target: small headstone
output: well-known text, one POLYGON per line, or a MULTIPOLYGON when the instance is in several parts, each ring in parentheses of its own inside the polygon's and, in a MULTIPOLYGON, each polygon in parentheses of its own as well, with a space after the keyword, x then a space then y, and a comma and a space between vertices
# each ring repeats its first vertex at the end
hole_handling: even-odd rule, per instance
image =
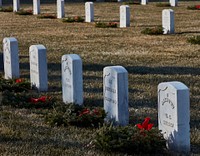
POLYGON ((63 55, 62 58, 62 90, 63 102, 66 103, 74 103, 80 105, 84 104, 83 103, 83 86, 82 65, 82 61, 78 54, 69 54, 67 55, 63 55))
POLYGON ((148 0, 141 0, 141 5, 147 5, 148 4, 148 0))
POLYGON ((18 78, 20 77, 19 68, 19 63, 18 48, 18 44, 17 40, 13 37, 9 37, 11 38, 4 38, 3 41, 3 55, 4 65, 5 79, 9 79, 18 78))
POLYGON ((129 118, 128 101, 128 73, 126 69, 124 67, 120 66, 107 66, 109 67, 105 67, 103 71, 103 85, 104 105, 104 109, 107 114, 106 121, 110 121, 114 123, 116 125, 126 126, 129 122, 129 118))
POLYGON ((37 88, 40 91, 46 91, 48 90, 48 86, 47 69, 47 65, 46 48, 42 45, 33 45, 29 48, 30 66, 30 78, 31 84, 32 86, 37 88))
POLYGON ((85 5, 85 22, 93 22, 94 20, 94 6, 93 2, 86 2, 85 5))
POLYGON ((178 6, 178 0, 170 0, 170 5, 174 7, 177 6, 178 6))
POLYGON ((13 12, 16 12, 20 10, 20 1, 18 0, 13 0, 13 12))
POLYGON ((189 90, 187 86, 180 82, 175 81, 173 82, 168 82, 160 83, 158 86, 158 118, 159 130, 161 130, 167 142, 167 146, 169 150, 175 151, 179 153, 189 153, 190 149, 190 124, 189 126, 190 118, 190 109, 189 94, 189 90))
POLYGON ((164 9, 162 12, 162 25, 164 33, 165 34, 173 34, 174 32, 174 11, 171 9, 164 9))
POLYGON ((130 25, 130 7, 127 5, 124 5, 120 6, 120 28, 125 27, 129 27, 130 25))
POLYGON ((40 0, 33 0, 33 14, 36 15, 40 14, 40 0))
POLYGON ((65 1, 63 0, 57 0, 57 18, 64 18, 65 16, 65 8, 64 10, 65 5, 65 1))

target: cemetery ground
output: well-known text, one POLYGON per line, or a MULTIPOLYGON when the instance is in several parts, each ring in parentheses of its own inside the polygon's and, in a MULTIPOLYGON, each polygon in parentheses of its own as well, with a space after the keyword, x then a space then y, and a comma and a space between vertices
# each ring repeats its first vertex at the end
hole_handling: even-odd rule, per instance
MULTIPOLYGON (((28 50, 31 45, 42 44, 47 48, 48 74, 49 86, 48 94, 62 101, 61 75, 61 57, 65 54, 78 54, 82 58, 83 66, 84 104, 86 105, 103 106, 103 68, 112 65, 121 65, 127 68, 129 81, 129 89, 130 123, 134 124, 141 123, 145 117, 149 116, 156 127, 157 125, 157 87, 159 83, 170 81, 180 81, 187 85, 190 90, 190 114, 191 118, 190 122, 191 132, 191 154, 200 154, 200 58, 200 45, 193 45, 187 42, 187 38, 198 35, 200 35, 200 10, 187 10, 187 6, 194 5, 199 5, 200 2, 179 2, 178 7, 173 7, 175 15, 175 34, 169 35, 147 35, 141 34, 141 31, 148 27, 154 27, 162 24, 161 17, 163 7, 156 7, 156 3, 150 3, 146 6, 138 5, 130 5, 131 15, 131 25, 127 28, 96 28, 94 23, 64 23, 59 19, 40 19, 35 16, 20 16, 13 13, 0 12, 0 40, 2 41, 4 37, 15 37, 19 42, 20 72, 21 78, 25 78, 29 79, 29 55, 28 50)), ((87 146, 94 136, 96 129, 88 128, 78 128, 74 126, 64 127, 52 127, 44 122, 44 115, 51 110, 45 109, 18 109, 7 106, 0 106, 0 155, 95 155, 105 155, 105 153, 91 149, 87 146)), ((95 21, 108 22, 119 22, 119 7, 122 3, 94 3, 95 21)), ((66 17, 80 16, 84 17, 84 3, 66 3, 65 8, 66 17)), ((41 13, 56 14, 56 4, 47 5, 42 3, 41 8, 41 13)), ((22 5, 20 7, 28 10, 32 9, 32 5, 22 5)), ((114 153, 109 155, 122 155, 114 153)))

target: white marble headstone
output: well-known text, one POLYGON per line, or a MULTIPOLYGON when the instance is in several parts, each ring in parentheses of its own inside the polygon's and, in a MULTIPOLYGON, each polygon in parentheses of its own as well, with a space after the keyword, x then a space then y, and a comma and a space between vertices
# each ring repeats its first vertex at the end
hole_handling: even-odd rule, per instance
POLYGON ((173 34, 174 32, 174 11, 171 9, 164 9, 162 12, 162 25, 164 33, 165 34, 173 34))
POLYGON ((13 0, 13 12, 16 12, 20 10, 20 0, 13 0))
POLYGON ((47 69, 47 65, 46 48, 42 45, 33 45, 29 48, 30 66, 30 75, 31 85, 35 87, 40 91, 47 91, 48 89, 48 80, 47 69))
POLYGON ((65 7, 64 9, 65 5, 65 1, 63 0, 57 0, 57 18, 64 18, 65 16, 65 7))
POLYGON ((19 64, 18 47, 18 42, 14 37, 10 37, 8 38, 4 38, 3 41, 3 51, 4 65, 5 79, 9 79, 18 78, 20 77, 19 68, 19 64))
POLYGON ((120 66, 107 66, 109 67, 105 67, 103 71, 103 85, 104 105, 104 109, 107 114, 106 119, 106 121, 110 121, 117 125, 121 125, 124 126, 129 124, 129 119, 128 100, 128 73, 126 69, 124 67, 120 66))
POLYGON ((174 7, 177 6, 178 6, 178 0, 170 0, 170 5, 174 7))
POLYGON ((82 61, 78 54, 69 54, 67 55, 63 55, 62 58, 62 92, 63 102, 66 103, 72 103, 80 105, 84 104, 83 103, 83 86, 82 65, 82 61))
POLYGON ((120 6, 120 28, 127 27, 131 26, 130 25, 130 7, 127 5, 124 5, 120 6))
POLYGON ((94 6, 93 2, 86 2, 85 5, 85 22, 93 22, 94 20, 94 6))
POLYGON ((141 5, 147 5, 148 4, 148 0, 141 0, 141 5))
POLYGON ((36 15, 40 14, 40 0, 33 0, 33 14, 36 15))
POLYGON ((170 150, 175 151, 181 153, 189 153, 190 149, 190 124, 189 126, 190 118, 190 108, 189 91, 188 87, 182 83, 180 82, 175 81, 171 82, 167 82, 161 83, 158 86, 158 118, 159 130, 161 130, 167 142, 167 146, 170 150))

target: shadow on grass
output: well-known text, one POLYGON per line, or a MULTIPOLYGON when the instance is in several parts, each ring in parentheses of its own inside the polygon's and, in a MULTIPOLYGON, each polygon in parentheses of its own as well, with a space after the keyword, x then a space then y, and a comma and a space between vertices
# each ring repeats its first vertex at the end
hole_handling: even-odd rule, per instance
MULTIPOLYGON (((148 74, 154 74, 171 75, 200 75, 200 68, 186 67, 177 67, 173 66, 163 67, 155 67, 137 66, 124 66, 127 70, 130 73, 135 74, 139 74, 143 75, 148 74)), ((107 66, 112 66, 108 64, 109 65, 92 64, 88 65, 83 65, 83 69, 89 71, 103 71, 103 68, 107 66)))
POLYGON ((186 31, 184 32, 177 32, 174 34, 185 34, 196 33, 200 33, 200 31, 186 31))
POLYGON ((3 53, 0 53, 0 71, 3 71, 4 67, 3 58, 3 53))

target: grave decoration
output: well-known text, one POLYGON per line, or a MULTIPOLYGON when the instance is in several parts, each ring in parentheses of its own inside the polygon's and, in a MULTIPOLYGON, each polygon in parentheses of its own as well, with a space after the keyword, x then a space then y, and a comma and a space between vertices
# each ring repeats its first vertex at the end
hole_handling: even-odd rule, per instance
POLYGON ((69 17, 62 19, 62 22, 72 23, 75 22, 83 22, 86 20, 80 16, 76 16, 74 17, 69 17))
POLYGON ((15 12, 15 14, 20 15, 33 15, 33 11, 32 10, 28 10, 20 9, 19 11, 15 12))
POLYGON ((51 98, 50 96, 43 94, 44 95, 39 94, 35 89, 34 91, 31 87, 31 83, 28 80, 20 78, 18 79, 11 79, 5 80, 7 79, 0 78, 0 90, 2 98, 2 102, 1 100, 2 105, 7 105, 18 108, 52 108, 55 103, 55 98, 51 98))
POLYGON ((190 10, 200 10, 200 5, 191 5, 193 6, 188 6, 187 9, 190 10))
POLYGON ((0 7, 0 12, 13 12, 13 7, 9 6, 11 7, 0 7))
POLYGON ((152 35, 163 35, 164 31, 163 33, 163 28, 160 24, 160 26, 158 26, 151 28, 146 28, 140 32, 143 34, 152 35))
POLYGON ((49 113, 46 117, 46 122, 52 126, 68 126, 87 127, 96 127, 96 128, 103 125, 104 121, 104 119, 106 115, 105 111, 101 108, 97 107, 90 108, 82 105, 71 104, 67 104, 67 105, 62 103, 61 105, 57 105, 57 107, 54 107, 53 111, 49 113))
POLYGON ((37 18, 44 19, 56 19, 56 15, 55 14, 45 13, 43 14, 41 14, 37 16, 37 18))
POLYGON ((100 28, 117 28, 117 24, 118 26, 117 22, 96 22, 95 25, 95 27, 100 28))
POLYGON ((99 149, 105 152, 118 152, 126 154, 137 154, 141 155, 148 154, 156 154, 165 153, 166 150, 165 141, 162 135, 158 129, 154 128, 152 123, 150 123, 150 119, 148 116, 142 124, 131 125, 123 127, 117 126, 116 128, 112 125, 105 125, 102 127, 97 131, 94 139, 89 146, 99 149))
POLYGON ((170 7, 171 6, 170 3, 166 2, 162 3, 164 2, 161 3, 161 2, 157 3, 156 2, 156 7, 170 7))

